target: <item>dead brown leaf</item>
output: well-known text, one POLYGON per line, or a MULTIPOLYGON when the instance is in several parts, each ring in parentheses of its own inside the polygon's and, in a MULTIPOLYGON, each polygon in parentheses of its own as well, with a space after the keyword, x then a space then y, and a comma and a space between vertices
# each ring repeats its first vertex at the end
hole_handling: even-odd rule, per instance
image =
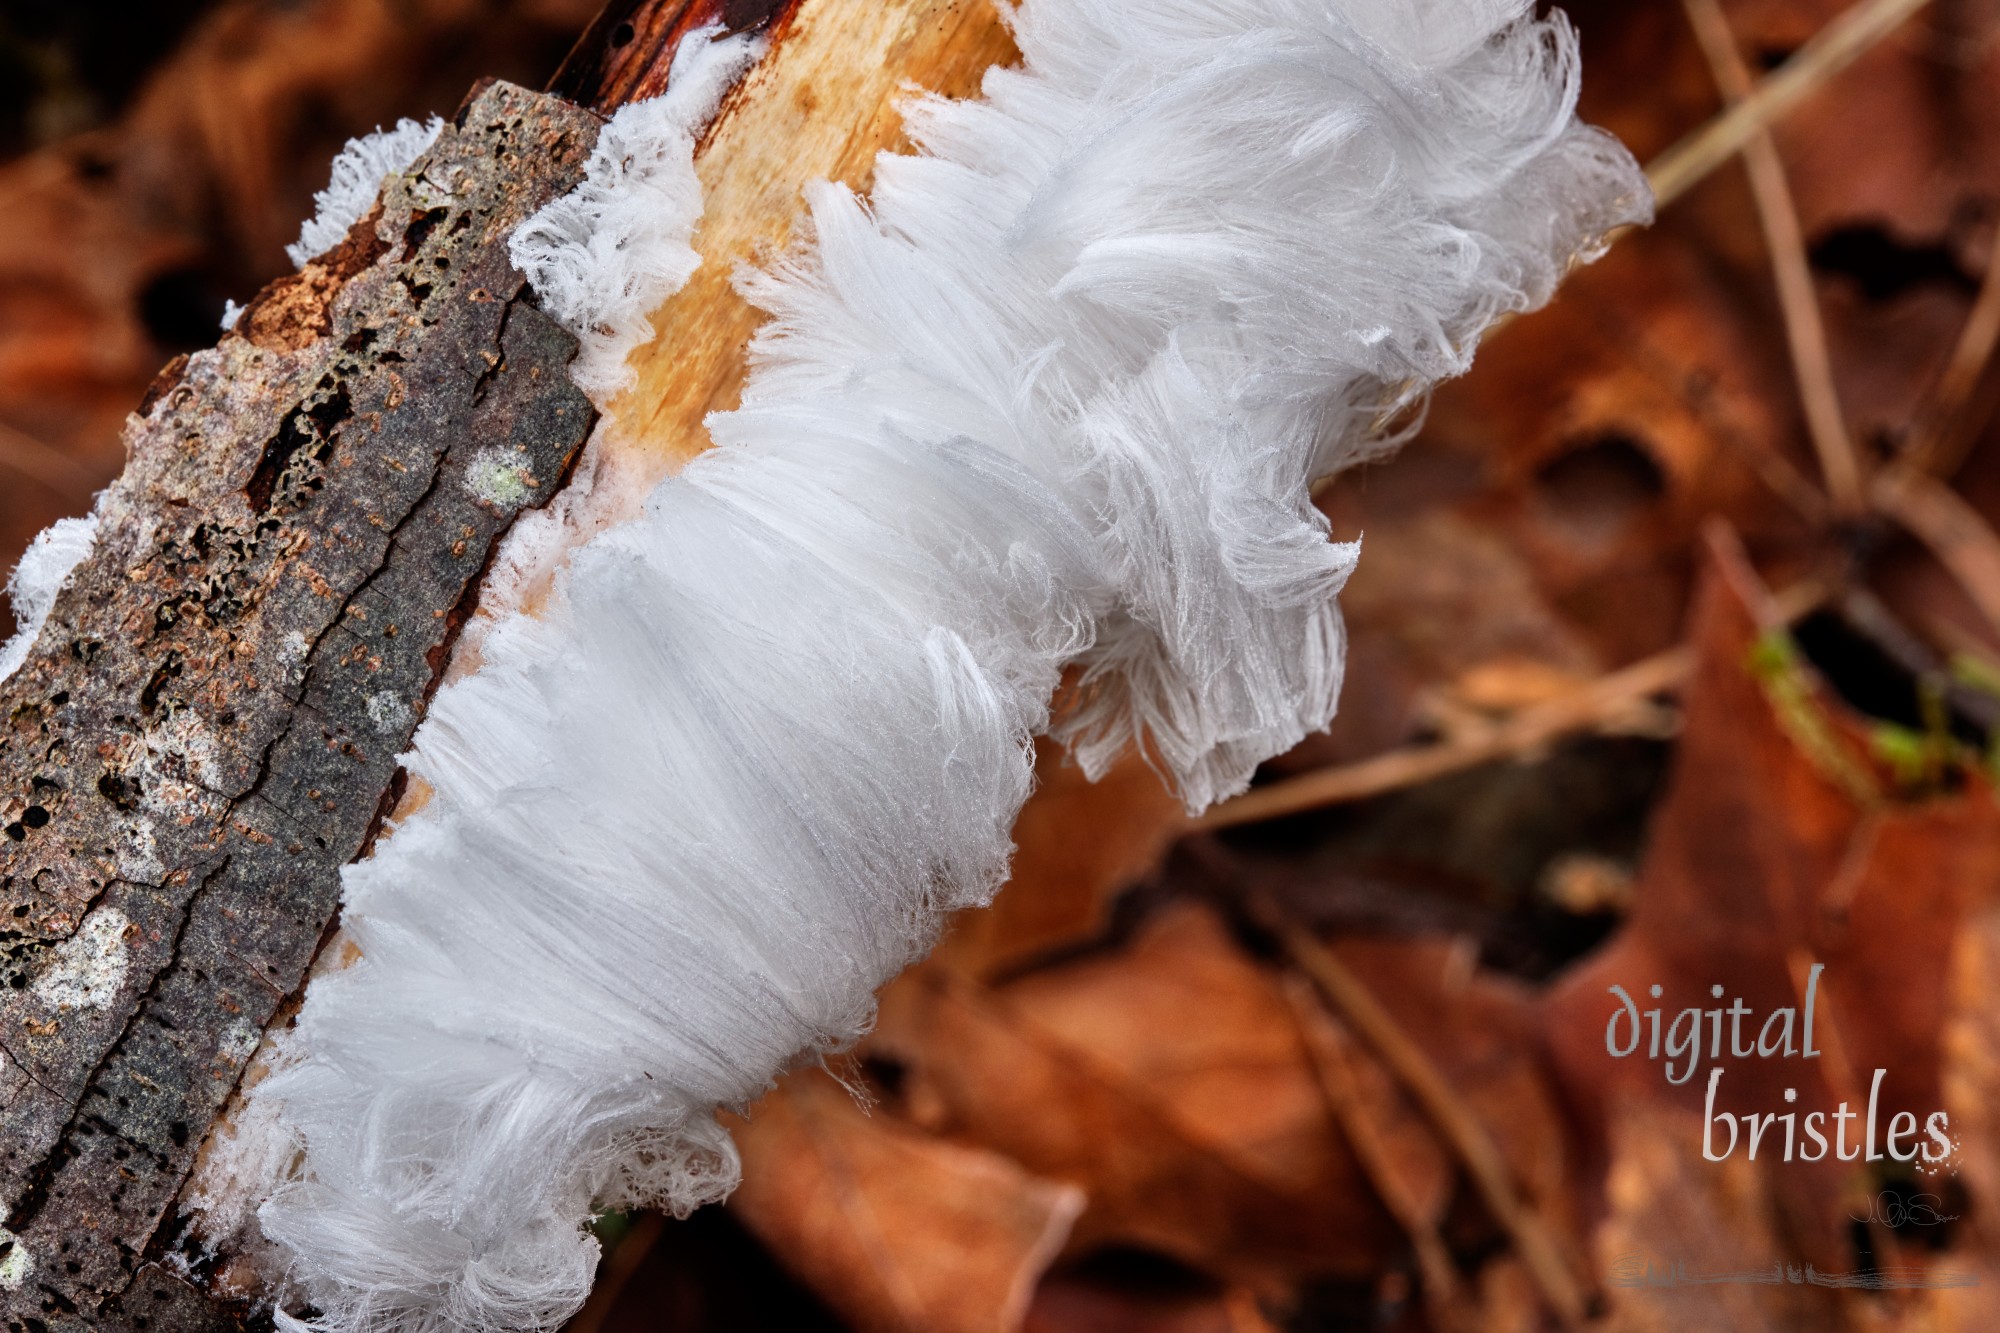
MULTIPOLYGON (((1605 1050, 1611 984, 1667 1009, 1719 1006, 1712 985, 1761 1014, 1800 1004, 1812 961, 1826 965, 1817 991, 1824 1060, 1731 1060, 1717 1105, 1733 1112, 1772 1111, 1796 1087, 1798 1113, 1865 1103, 1875 1069, 1884 1070, 1879 1115, 1908 1111, 1921 1121, 1941 1105, 1939 1033, 1947 1011, 1946 971, 1935 961, 1948 956, 1970 900, 2000 878, 2000 809, 1988 784, 1973 777, 1962 790, 1910 803, 1897 802, 1867 749, 1868 729, 1799 663, 1785 664, 1758 628, 1756 579, 1725 543, 1716 549, 1691 633, 1699 655, 1674 777, 1654 823, 1628 930, 1565 980, 1549 996, 1551 1042, 1572 1094, 1594 1125, 1617 1125, 1637 1097, 1699 1114, 1709 1065, 1678 1089, 1667 1086, 1658 1062, 1612 1059, 1605 1050), (1657 982, 1664 998, 1643 998, 1657 982)), ((1863 1183, 1830 1156, 1823 1162, 1766 1163, 1789 1254, 1832 1273, 1854 1267, 1844 1204, 1863 1183)), ((1683 1155, 1700 1151, 1699 1133, 1677 1145, 1683 1155)))
POLYGON ((1021 1327, 1038 1278, 1063 1246, 1084 1199, 1077 1187, 1035 1177, 994 1152, 940 1141, 880 1115, 867 1115, 848 1092, 816 1069, 793 1076, 757 1106, 736 1137, 744 1159, 744 1182, 730 1204, 767 1247, 863 1333, 1009 1333, 1021 1327))
POLYGON ((1101 935, 1107 924, 1110 907, 1117 894, 1149 871, 1186 825, 1186 815, 1158 772, 1139 754, 1128 754, 1097 782, 1090 782, 1060 747, 1043 739, 1037 742, 1037 787, 1017 819, 1013 833, 1016 849, 1006 888, 989 907, 957 916, 937 954, 939 961, 982 977, 1101 935))
POLYGON ((1057 1276, 1043 1284, 1030 1311, 1024 1333, 1276 1333, 1276 1326, 1265 1316, 1252 1292, 1239 1288, 1197 1293, 1160 1293, 1057 1276))
POLYGON ((1364 1271, 1381 1258, 1392 1226, 1334 1133, 1295 1032, 1271 979, 1235 950, 1212 915, 1184 907, 1146 930, 1128 951, 1074 963, 994 990, 937 967, 919 971, 884 995, 882 1028, 866 1049, 906 1066, 907 1105, 929 1128, 1001 1151, 1036 1173, 1082 1184, 1090 1202, 1074 1233, 1072 1249, 1114 1244, 1152 1248, 1220 1276, 1267 1283, 1303 1271, 1364 1271))

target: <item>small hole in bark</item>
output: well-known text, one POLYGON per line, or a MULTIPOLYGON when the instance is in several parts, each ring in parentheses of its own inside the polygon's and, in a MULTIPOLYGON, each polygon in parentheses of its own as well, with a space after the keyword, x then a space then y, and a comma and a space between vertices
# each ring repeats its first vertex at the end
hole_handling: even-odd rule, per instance
POLYGON ((630 43, 635 35, 634 26, 628 22, 621 22, 614 28, 609 37, 609 45, 614 50, 621 49, 630 43))
POLYGON ((140 792, 137 783, 129 782, 121 773, 107 772, 100 777, 97 786, 99 793, 119 809, 127 811, 136 808, 140 792))
POLYGON ((11 840, 18 842, 25 840, 27 830, 21 822, 17 821, 7 825, 4 831, 6 836, 11 840))
POLYGON ((23 814, 22 822, 28 829, 39 829, 45 827, 50 821, 50 815, 45 807, 38 805, 27 807, 23 814))
POLYGON ((430 209, 412 212, 404 236, 405 245, 400 261, 407 263, 418 254, 433 229, 450 218, 452 211, 444 206, 430 209))
POLYGON ((140 697, 141 707, 149 713, 157 706, 162 692, 170 680, 177 678, 182 674, 182 667, 178 654, 171 654, 157 667, 140 697))

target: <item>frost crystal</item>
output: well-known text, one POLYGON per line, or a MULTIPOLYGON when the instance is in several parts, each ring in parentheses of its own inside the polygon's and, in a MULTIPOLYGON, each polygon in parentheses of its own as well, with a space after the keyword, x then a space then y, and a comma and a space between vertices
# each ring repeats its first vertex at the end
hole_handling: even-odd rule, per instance
MULTIPOLYGON (((408 763, 434 796, 345 881, 344 919, 361 959, 314 982, 295 1028, 299 1060, 261 1085, 304 1148, 304 1169, 260 1213, 324 1328, 357 1332, 553 1328, 581 1303, 597 1263, 593 1208, 696 1204, 728 1192, 737 1162, 715 1112, 751 1102, 802 1055, 850 1043, 871 1023, 874 989, 930 946, 945 912, 985 900, 1006 874, 1010 826, 1031 784, 1031 747, 1065 667, 1081 662, 1083 704, 1064 729, 1091 767, 1143 735, 1192 808, 1241 789, 1255 765, 1332 717, 1344 645, 1335 596, 1355 561, 1310 503, 1312 478, 1388 448, 1379 425, 1466 365, 1482 330, 1502 313, 1536 306, 1609 229, 1648 215, 1644 179, 1618 144, 1575 120, 1575 36, 1522 0, 1025 0, 1013 19, 1022 65, 989 73, 979 102, 920 101, 907 118, 922 155, 880 159, 870 207, 831 184, 810 191, 814 244, 747 286, 769 314, 740 409, 709 419, 716 446, 652 493, 644 515, 577 550, 542 618, 505 620, 484 640, 482 669, 440 692, 408 763)), ((609 128, 585 187, 516 234, 515 261, 587 342, 580 382, 605 394, 658 296, 687 276, 697 186, 682 142, 691 114, 668 135, 609 128)), ((717 42, 686 58, 733 70, 744 53, 717 42)))

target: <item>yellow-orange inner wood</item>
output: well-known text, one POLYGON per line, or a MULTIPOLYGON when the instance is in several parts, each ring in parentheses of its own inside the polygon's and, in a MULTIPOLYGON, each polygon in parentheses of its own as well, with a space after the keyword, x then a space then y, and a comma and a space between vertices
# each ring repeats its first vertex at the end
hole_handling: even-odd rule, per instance
POLYGON ((907 84, 952 97, 976 95, 985 70, 1017 56, 994 0, 806 0, 769 54, 730 96, 696 155, 705 213, 694 242, 704 262, 687 285, 654 314, 655 337, 630 357, 639 381, 612 404, 600 447, 618 456, 617 476, 645 486, 676 469, 708 445, 705 416, 737 405, 744 377, 746 344, 763 318, 732 287, 737 267, 781 253, 799 240, 805 184, 820 178, 868 190, 877 153, 908 147, 897 103, 907 84))

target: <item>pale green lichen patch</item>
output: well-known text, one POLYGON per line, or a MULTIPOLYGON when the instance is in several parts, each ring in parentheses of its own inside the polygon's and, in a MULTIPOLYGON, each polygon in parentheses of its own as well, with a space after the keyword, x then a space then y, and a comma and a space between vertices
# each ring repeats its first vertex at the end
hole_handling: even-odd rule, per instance
POLYGON ((130 962, 125 935, 130 922, 122 911, 106 907, 91 912, 74 935, 57 947, 55 964, 34 984, 34 995, 56 1008, 100 1009, 109 1006, 124 981, 130 962))
POLYGON ((223 1033, 219 1046, 220 1053, 233 1063, 241 1063, 254 1053, 260 1043, 262 1034, 256 1025, 244 1019, 238 1018, 223 1033))
POLYGON ((517 451, 489 448, 475 455, 468 470, 468 486, 479 499, 500 507, 517 506, 529 497, 534 480, 517 451))
POLYGON ((28 1250, 12 1232, 0 1226, 0 1289, 14 1291, 19 1289, 33 1270, 33 1260, 28 1250))
POLYGON ((119 849, 118 867, 120 876, 135 883, 158 884, 166 877, 167 869, 161 857, 157 838, 158 828, 152 819, 142 819, 123 832, 122 843, 119 849))
POLYGON ((396 732, 408 722, 410 711, 408 704, 393 691, 381 691, 370 696, 365 704, 369 718, 378 729, 387 732, 396 732))

